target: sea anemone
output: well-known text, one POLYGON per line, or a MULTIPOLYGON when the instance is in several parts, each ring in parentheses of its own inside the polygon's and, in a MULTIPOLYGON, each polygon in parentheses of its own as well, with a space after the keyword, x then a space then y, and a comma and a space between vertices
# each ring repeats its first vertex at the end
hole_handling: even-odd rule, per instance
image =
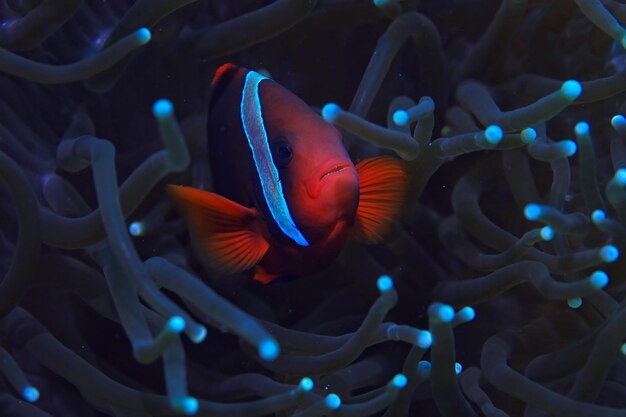
POLYGON ((621 254, 626 245, 626 127, 621 99, 626 88, 626 5, 616 0, 474 1, 362 0, 135 0, 11 0, 0 6, 0 314, 1 415, 10 416, 321 416, 626 416, 624 281, 621 254), (173 181, 211 189, 205 130, 211 75, 226 61, 260 71, 289 88, 345 133, 345 145, 355 163, 371 155, 394 154, 403 159, 410 176, 409 200, 383 245, 348 244, 331 267, 315 275, 263 286, 244 273, 225 277, 208 268, 192 249, 187 231, 163 189, 173 181))

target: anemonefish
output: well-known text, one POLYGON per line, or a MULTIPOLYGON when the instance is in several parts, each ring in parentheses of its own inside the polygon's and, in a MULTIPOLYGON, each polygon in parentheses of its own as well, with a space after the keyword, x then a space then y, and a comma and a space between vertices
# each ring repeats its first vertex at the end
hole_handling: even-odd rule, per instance
POLYGON ((214 192, 183 186, 169 185, 168 191, 186 218, 193 238, 212 267, 225 274, 254 269, 254 279, 266 284, 279 277, 300 276, 318 271, 329 265, 338 254, 349 236, 364 242, 376 242, 381 240, 400 210, 407 185, 407 177, 401 160, 386 156, 366 160, 354 166, 343 144, 341 132, 326 122, 304 102, 282 86, 257 72, 226 63, 218 69, 212 82, 207 125, 208 149, 214 192))

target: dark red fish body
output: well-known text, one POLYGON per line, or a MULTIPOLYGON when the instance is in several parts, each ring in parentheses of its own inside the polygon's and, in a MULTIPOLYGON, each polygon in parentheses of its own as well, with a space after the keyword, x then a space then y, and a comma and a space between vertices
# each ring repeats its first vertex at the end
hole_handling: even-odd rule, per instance
POLYGON ((223 73, 216 76, 213 82, 207 122, 207 137, 210 163, 214 192, 232 200, 247 207, 256 206, 257 198, 253 198, 255 187, 258 191, 260 186, 248 144, 243 131, 241 119, 237 110, 240 106, 242 86, 245 75, 234 67, 224 69, 223 73), (239 94, 230 93, 231 89, 226 90, 230 84, 239 84, 239 94))
POLYGON ((207 127, 209 155, 215 194, 187 187, 170 187, 170 192, 179 203, 190 223, 192 235, 204 250, 212 266, 224 272, 233 272, 255 268, 255 279, 266 283, 280 276, 299 276, 318 271, 328 265, 338 254, 351 232, 364 240, 378 240, 382 229, 387 227, 400 206, 406 180, 400 161, 390 157, 374 158, 355 167, 343 145, 340 132, 326 122, 305 103, 283 87, 255 72, 228 64, 220 68, 213 81, 207 127), (365 203, 360 185, 367 178, 365 189, 365 203), (359 167, 369 167, 364 176, 359 167))

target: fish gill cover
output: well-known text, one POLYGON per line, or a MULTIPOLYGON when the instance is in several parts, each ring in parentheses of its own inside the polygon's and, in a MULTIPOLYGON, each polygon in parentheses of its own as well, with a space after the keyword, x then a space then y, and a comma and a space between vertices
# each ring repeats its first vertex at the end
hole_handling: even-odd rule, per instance
POLYGON ((0 416, 203 416, 626 416, 624 261, 619 257, 626 244, 626 126, 623 101, 626 88, 626 4, 616 0, 375 0, 204 0, 9 0, 0 4, 0 274, 0 416), (409 202, 383 245, 349 244, 329 269, 315 275, 264 286, 241 274, 225 278, 204 267, 193 253, 185 226, 163 192, 167 183, 185 183, 210 190, 205 130, 211 75, 226 61, 261 71, 292 90, 345 133, 345 143, 354 161, 390 152, 405 160, 411 183, 409 202))

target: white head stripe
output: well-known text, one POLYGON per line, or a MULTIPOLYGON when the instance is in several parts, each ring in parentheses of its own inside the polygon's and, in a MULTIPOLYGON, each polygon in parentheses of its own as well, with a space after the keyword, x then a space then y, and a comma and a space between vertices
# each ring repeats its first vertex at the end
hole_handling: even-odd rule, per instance
POLYGON ((260 180, 264 198, 272 216, 281 230, 298 244, 304 246, 310 245, 297 227, 290 214, 284 195, 278 172, 273 160, 263 119, 259 93, 259 83, 267 78, 251 70, 246 77, 243 89, 240 107, 241 118, 245 134, 253 156, 255 166, 260 180))

